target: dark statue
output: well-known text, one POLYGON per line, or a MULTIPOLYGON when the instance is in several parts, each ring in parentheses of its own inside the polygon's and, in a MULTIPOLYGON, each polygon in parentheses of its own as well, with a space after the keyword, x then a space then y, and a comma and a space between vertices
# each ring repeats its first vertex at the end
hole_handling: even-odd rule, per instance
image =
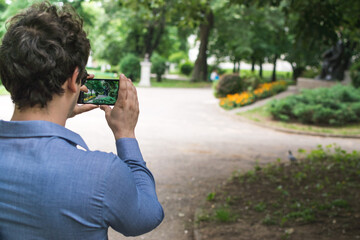
POLYGON ((344 73, 347 69, 349 65, 349 62, 350 58, 346 47, 340 39, 335 46, 324 52, 322 56, 323 60, 322 68, 320 76, 316 77, 319 79, 331 81, 342 80, 344 79, 344 73))

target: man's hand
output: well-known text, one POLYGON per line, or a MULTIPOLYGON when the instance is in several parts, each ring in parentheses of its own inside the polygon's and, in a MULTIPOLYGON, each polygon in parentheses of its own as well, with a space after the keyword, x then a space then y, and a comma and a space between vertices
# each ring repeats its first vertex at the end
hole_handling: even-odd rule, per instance
MULTIPOLYGON (((98 106, 96 105, 90 104, 86 104, 80 105, 76 104, 72 112, 68 117, 71 118, 79 114, 90 111, 91 110, 98 108, 98 106)), ((88 88, 84 85, 80 87, 80 91, 84 92, 88 92, 88 88)), ((92 79, 94 78, 94 74, 89 74, 87 78, 88 79, 92 79)))
POLYGON ((114 133, 115 139, 124 138, 135 138, 135 128, 138 120, 139 110, 139 106, 136 88, 133 84, 130 79, 126 78, 122 73, 119 80, 119 85, 118 98, 113 108, 104 104, 100 108, 105 112, 105 116, 109 126, 114 133))

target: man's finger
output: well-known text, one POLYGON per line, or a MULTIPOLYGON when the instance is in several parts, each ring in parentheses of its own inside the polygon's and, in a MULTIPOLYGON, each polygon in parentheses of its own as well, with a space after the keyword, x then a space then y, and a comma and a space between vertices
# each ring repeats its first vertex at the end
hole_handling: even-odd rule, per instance
POLYGON ((111 112, 111 107, 107 105, 101 105, 100 108, 102 110, 106 113, 104 114, 107 115, 111 112))
POLYGON ((128 82, 124 74, 121 74, 119 81, 119 86, 118 99, 123 100, 121 101, 125 101, 127 98, 127 82, 128 82))
POLYGON ((88 93, 86 92, 88 92, 88 88, 84 85, 80 87, 80 91, 88 93))
POLYGON ((70 118, 82 113, 98 108, 98 106, 97 105, 89 104, 86 104, 82 105, 75 105, 73 112, 69 115, 70 118))
POLYGON ((97 105, 89 104, 84 104, 80 106, 76 109, 78 110, 77 114, 78 114, 90 111, 99 107, 97 105))
POLYGON ((87 79, 93 79, 94 78, 94 74, 88 74, 87 79))

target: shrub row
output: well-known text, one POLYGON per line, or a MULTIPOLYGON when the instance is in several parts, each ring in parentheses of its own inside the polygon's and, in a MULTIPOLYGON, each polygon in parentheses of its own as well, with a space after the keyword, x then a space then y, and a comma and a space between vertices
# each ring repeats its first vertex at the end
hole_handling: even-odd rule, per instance
POLYGON ((357 89, 352 86, 344 86, 339 84, 329 88, 322 88, 307 90, 303 90, 301 94, 287 97, 287 98, 280 100, 275 100, 271 102, 269 110, 274 118, 283 121, 298 121, 302 123, 320 125, 330 125, 339 126, 347 124, 360 122, 360 89, 357 89))
POLYGON ((230 94, 240 93, 246 91, 251 91, 256 88, 257 88, 260 82, 260 77, 254 74, 248 74, 243 77, 241 77, 237 74, 225 74, 227 75, 222 75, 218 83, 217 83, 215 95, 217 97, 225 97, 230 94))
MULTIPOLYGON (((135 81, 135 80, 140 78, 140 59, 136 56, 133 54, 127 54, 121 61, 119 64, 120 68, 120 71, 126 75, 128 77, 135 81)), ((161 75, 163 75, 164 74, 167 67, 165 58, 156 53, 154 53, 151 58, 152 66, 152 70, 151 68, 152 73, 156 73, 157 75, 157 80, 161 82, 161 75)), ((180 69, 181 73, 188 76, 192 73, 194 66, 190 61, 187 61, 180 65, 180 69)))
POLYGON ((360 61, 359 61, 355 63, 351 66, 350 72, 353 86, 357 88, 360 88, 360 61))

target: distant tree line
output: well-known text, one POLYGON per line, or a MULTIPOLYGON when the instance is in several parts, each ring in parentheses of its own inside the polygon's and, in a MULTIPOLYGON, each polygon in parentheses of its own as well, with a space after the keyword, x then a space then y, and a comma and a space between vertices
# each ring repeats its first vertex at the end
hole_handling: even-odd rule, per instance
MULTIPOLYGON (((206 81, 208 77, 208 67, 207 60, 209 56, 215 56, 218 63, 228 59, 234 64, 233 71, 238 73, 241 69, 240 62, 245 61, 251 64, 254 71, 256 64, 260 69, 259 74, 262 75, 262 64, 267 63, 274 63, 274 69, 272 80, 276 79, 276 63, 278 59, 288 61, 292 66, 294 78, 298 77, 307 67, 319 67, 321 60, 321 54, 339 40, 343 41, 346 46, 348 58, 356 62, 359 56, 360 26, 360 2, 356 0, 339 1, 329 0, 177 0, 110 0, 104 1, 64 0, 63 3, 71 4, 82 16, 91 41, 93 57, 100 62, 108 63, 114 66, 119 66, 121 60, 130 53, 142 59, 148 53, 150 58, 154 53, 163 58, 176 62, 185 61, 189 48, 188 37, 195 34, 199 43, 199 52, 192 73, 191 81, 206 81)), ((17 12, 31 5, 33 1, 24 1, 16 0, 10 1, 0 0, 0 38, 5 32, 5 21, 17 12)), ((55 4, 60 4, 58 0, 52 0, 55 4)))

